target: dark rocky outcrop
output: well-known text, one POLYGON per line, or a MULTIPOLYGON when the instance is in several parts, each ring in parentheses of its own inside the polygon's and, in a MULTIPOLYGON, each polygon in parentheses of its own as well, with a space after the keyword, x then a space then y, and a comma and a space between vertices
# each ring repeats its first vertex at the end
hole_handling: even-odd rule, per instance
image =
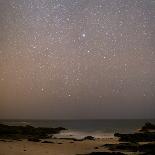
POLYGON ((87 136, 81 139, 71 138, 60 138, 58 139, 66 140, 79 141, 90 140, 94 140, 96 139, 92 136, 87 136))
POLYGON ((155 132, 155 125, 150 123, 151 122, 146 122, 148 123, 144 123, 146 124, 139 130, 143 132, 152 131, 154 130, 155 132))
POLYGON ((151 155, 155 155, 155 143, 150 143, 146 144, 140 145, 139 146, 138 150, 141 152, 146 152, 143 154, 151 155))
POLYGON ((87 136, 82 139, 84 140, 94 140, 96 139, 92 136, 87 136))
POLYGON ((50 141, 43 141, 40 143, 49 143, 54 144, 54 142, 50 141))
POLYGON ((66 129, 61 127, 55 128, 48 128, 40 127, 36 128, 32 126, 29 125, 25 126, 10 126, 2 124, 0 124, 0 138, 3 139, 25 139, 34 138, 39 139, 43 138, 47 138, 51 137, 49 135, 57 134, 58 133, 63 130, 67 130, 66 129))
POLYGON ((138 150, 138 146, 140 146, 136 143, 121 143, 117 144, 105 144, 104 146, 108 148, 109 150, 114 151, 123 151, 121 150, 126 151, 137 152, 138 150))
POLYGON ((120 151, 135 152, 139 152, 143 153, 143 152, 147 153, 151 153, 150 152, 155 154, 155 143, 142 144, 134 143, 121 143, 117 144, 106 144, 103 146, 108 147, 109 150, 114 151, 120 151))
POLYGON ((129 134, 125 134, 115 133, 114 135, 115 137, 119 137, 119 141, 126 142, 150 142, 155 141, 155 132, 143 132, 141 133, 137 133, 129 134))
POLYGON ((141 129, 140 132, 138 132, 130 134, 125 134, 115 133, 114 136, 119 138, 119 141, 122 143, 116 144, 105 144, 104 147, 108 147, 109 150, 114 151, 119 151, 136 152, 140 152, 140 154, 145 155, 155 155, 155 125, 152 124, 147 122, 141 129), (142 144, 138 142, 147 142, 146 144, 142 144))
MULTIPOLYGON (((83 141, 83 139, 70 138, 57 138, 59 139, 66 140, 79 141, 83 141)), ((56 137, 55 139, 57 139, 56 137)))

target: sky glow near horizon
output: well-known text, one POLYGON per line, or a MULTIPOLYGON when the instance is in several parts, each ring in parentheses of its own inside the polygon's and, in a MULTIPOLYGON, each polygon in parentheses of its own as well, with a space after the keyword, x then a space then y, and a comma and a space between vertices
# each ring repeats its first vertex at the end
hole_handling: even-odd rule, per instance
POLYGON ((79 118, 155 118, 155 0, 1 0, 0 3, 0 118, 45 118, 49 119, 62 118, 70 119, 79 118))

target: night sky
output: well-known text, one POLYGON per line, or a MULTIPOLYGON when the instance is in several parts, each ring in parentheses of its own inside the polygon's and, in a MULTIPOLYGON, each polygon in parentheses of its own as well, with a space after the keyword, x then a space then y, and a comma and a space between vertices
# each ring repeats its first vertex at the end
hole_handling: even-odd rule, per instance
POLYGON ((155 0, 0 0, 0 118, 24 118, 47 119, 83 119, 110 118, 155 118, 155 0))

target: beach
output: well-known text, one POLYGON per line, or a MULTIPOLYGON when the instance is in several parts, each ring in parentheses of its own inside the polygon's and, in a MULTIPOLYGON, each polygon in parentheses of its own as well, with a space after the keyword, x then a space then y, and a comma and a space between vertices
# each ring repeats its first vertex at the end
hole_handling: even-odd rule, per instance
POLYGON ((4 143, 4 141, 0 141, 0 155, 72 155, 89 153, 95 151, 100 152, 104 151, 108 151, 108 149, 104 147, 102 147, 102 145, 107 144, 114 144, 118 143, 118 142, 117 138, 104 138, 100 139, 91 140, 75 141, 71 140, 55 139, 51 139, 52 143, 31 142, 26 140, 19 141, 13 140, 7 142, 7 139, 4 143))
POLYGON ((138 155, 142 154, 149 155, 155 155, 155 125, 150 123, 151 122, 147 122, 138 130, 134 131, 131 133, 104 133, 100 131, 93 131, 89 132, 83 129, 77 131, 69 129, 62 127, 51 128, 45 127, 34 127, 29 125, 21 126, 12 126, 4 124, 0 124, 0 155, 59 155, 98 155, 101 153, 105 155, 130 155, 135 153, 138 155))

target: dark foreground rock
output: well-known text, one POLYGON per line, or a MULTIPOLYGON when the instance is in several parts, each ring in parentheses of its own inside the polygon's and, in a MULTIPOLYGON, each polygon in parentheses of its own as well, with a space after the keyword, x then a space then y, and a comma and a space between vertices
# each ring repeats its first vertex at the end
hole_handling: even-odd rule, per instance
POLYGON ((104 147, 107 147, 109 150, 114 151, 123 151, 121 150, 126 151, 137 152, 138 150, 138 146, 140 146, 136 143, 121 143, 117 144, 105 144, 104 147))
POLYGON ((138 132, 131 134, 125 134, 115 133, 114 135, 115 137, 119 137, 119 141, 126 142, 151 142, 155 141, 155 125, 148 122, 140 129, 140 132, 138 132))
POLYGON ((155 125, 154 125, 150 123, 145 123, 145 125, 141 128, 140 132, 138 132, 130 134, 125 134, 115 133, 114 136, 119 138, 119 141, 122 143, 116 144, 105 144, 104 147, 106 147, 110 150, 112 151, 129 152, 139 152, 139 154, 144 155, 155 155, 155 125), (142 144, 138 142, 147 142, 146 144, 142 144))
POLYGON ((117 144, 105 144, 104 146, 109 148, 109 149, 113 151, 114 150, 129 150, 133 152, 139 151, 140 152, 145 152, 150 150, 154 150, 155 152, 155 143, 140 144, 136 143, 121 143, 117 144))
POLYGON ((58 138, 61 139, 66 140, 79 141, 90 140, 94 140, 96 139, 92 136, 87 136, 81 139, 71 138, 58 138))
POLYGON ((71 138, 54 138, 57 139, 67 140, 71 141, 69 140, 74 141, 83 141, 85 139, 81 139, 71 138))
POLYGON ((25 126, 10 126, 2 124, 0 124, 0 138, 3 139, 25 139, 34 138, 39 139, 43 138, 47 138, 51 137, 49 135, 57 134, 58 133, 63 130, 67 130, 66 129, 61 127, 55 128, 48 128, 40 127, 36 128, 32 126, 29 125, 25 126))
POLYGON ((155 125, 150 123, 151 122, 149 122, 145 123, 145 125, 139 130, 143 132, 151 131, 155 131, 155 125))
POLYGON ((140 145, 138 150, 140 151, 138 152, 145 152, 144 155, 155 155, 155 143, 151 143, 153 144, 148 144, 140 145))
POLYGON ((141 154, 144 153, 149 154, 150 152, 150 155, 151 155, 151 153, 154 155, 155 155, 155 143, 142 144, 134 143, 120 143, 118 144, 105 144, 104 146, 108 148, 109 150, 114 151, 121 151, 125 152, 123 151, 132 152, 141 152, 141 154))
POLYGON ((84 140, 94 140, 96 139, 92 136, 87 136, 82 139, 84 140))
POLYGON ((115 137, 119 137, 119 141, 126 142, 151 142, 155 141, 155 132, 143 132, 145 133, 141 132, 143 133, 137 133, 129 134, 125 134, 115 133, 114 135, 115 137))
POLYGON ((54 142, 50 141, 43 141, 40 143, 49 143, 54 144, 54 142))

